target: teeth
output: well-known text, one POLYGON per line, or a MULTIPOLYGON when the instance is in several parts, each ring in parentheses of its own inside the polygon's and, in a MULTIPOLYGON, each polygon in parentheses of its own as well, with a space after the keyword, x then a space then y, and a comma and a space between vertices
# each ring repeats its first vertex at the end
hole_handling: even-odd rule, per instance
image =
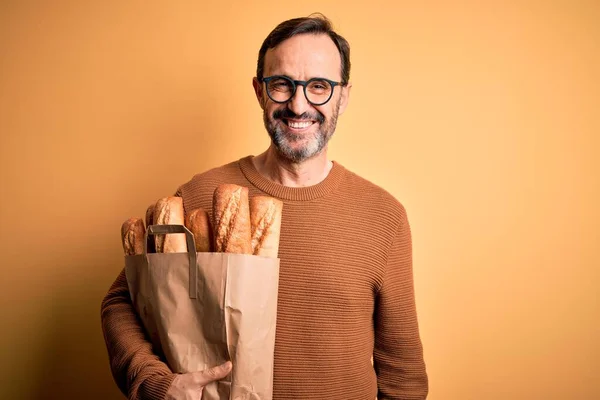
POLYGON ((313 123, 309 121, 305 122, 298 122, 288 121, 288 125, 293 128, 300 129, 306 128, 312 124, 313 123))

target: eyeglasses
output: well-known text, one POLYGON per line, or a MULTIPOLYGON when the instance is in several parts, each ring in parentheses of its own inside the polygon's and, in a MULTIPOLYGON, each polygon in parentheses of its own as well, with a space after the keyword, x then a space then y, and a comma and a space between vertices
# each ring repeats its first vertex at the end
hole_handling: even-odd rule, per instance
POLYGON ((263 78, 262 79, 266 86, 266 90, 268 95, 271 100, 277 103, 286 103, 294 96, 298 85, 303 86, 305 96, 309 103, 313 105, 318 106, 325 104, 332 98, 334 86, 342 84, 325 78, 313 78, 307 81, 294 80, 286 76, 277 75, 263 78))

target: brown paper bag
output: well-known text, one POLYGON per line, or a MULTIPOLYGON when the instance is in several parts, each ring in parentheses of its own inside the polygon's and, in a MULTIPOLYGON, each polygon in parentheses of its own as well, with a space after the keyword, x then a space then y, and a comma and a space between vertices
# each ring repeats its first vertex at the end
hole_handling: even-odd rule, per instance
POLYGON ((156 352, 163 355, 171 369, 178 373, 200 371, 220 364, 228 360, 233 362, 233 372, 222 381, 211 383, 204 388, 203 400, 270 400, 272 395, 274 348, 279 272, 279 259, 249 255, 225 253, 196 253, 193 234, 183 225, 152 225, 147 228, 145 244, 147 246, 149 235, 172 233, 186 233, 188 253, 147 253, 146 246, 142 255, 125 256, 126 275, 133 303, 155 347, 156 352))

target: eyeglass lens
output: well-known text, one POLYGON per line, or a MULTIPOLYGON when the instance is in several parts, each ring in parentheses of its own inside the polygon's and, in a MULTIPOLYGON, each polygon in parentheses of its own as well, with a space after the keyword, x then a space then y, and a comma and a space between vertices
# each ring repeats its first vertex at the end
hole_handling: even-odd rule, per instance
MULTIPOLYGON (((294 83, 290 80, 282 77, 270 80, 266 86, 270 97, 275 101, 280 102, 286 102, 291 99, 294 94, 294 83)), ((327 101, 331 95, 332 91, 332 87, 330 83, 324 80, 320 80, 311 80, 307 85, 305 91, 306 96, 309 102, 316 104, 321 104, 327 101)))

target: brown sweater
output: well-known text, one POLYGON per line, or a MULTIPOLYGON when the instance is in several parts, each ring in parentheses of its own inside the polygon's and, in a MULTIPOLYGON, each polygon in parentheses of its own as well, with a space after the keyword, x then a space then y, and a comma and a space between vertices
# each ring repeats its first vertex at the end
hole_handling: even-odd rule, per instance
MULTIPOLYGON (((260 175, 248 157, 195 176, 177 190, 177 195, 182 196, 186 213, 198 207, 211 211, 212 193, 219 183, 232 183, 248 187, 251 195, 268 194, 284 201, 280 247, 280 275, 274 368, 274 400, 316 400, 329 399, 350 400, 425 399, 429 389, 418 326, 413 287, 410 227, 403 206, 387 192, 335 163, 327 178, 317 185, 303 188, 290 188, 271 182, 260 175), (374 356, 374 369, 370 360, 374 356)), ((113 375, 120 389, 131 399, 163 399, 174 376, 166 364, 154 354, 132 307, 125 276, 121 273, 102 302, 102 325, 113 375)))

